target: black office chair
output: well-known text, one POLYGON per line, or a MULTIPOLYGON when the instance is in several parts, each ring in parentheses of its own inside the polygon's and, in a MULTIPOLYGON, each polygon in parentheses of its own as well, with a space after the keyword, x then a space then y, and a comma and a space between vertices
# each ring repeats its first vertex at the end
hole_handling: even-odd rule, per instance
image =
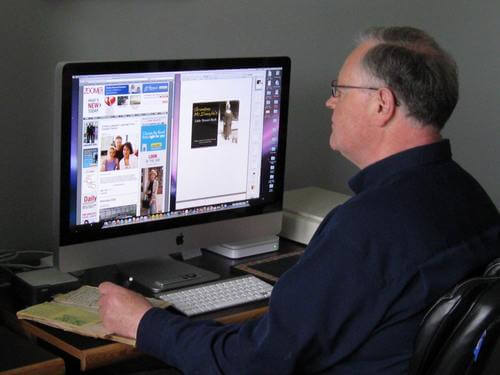
POLYGON ((500 374, 500 257, 489 264, 483 276, 469 279, 459 284, 450 292, 439 299, 429 310, 421 322, 415 345, 415 351, 411 360, 409 375, 469 375, 500 374))

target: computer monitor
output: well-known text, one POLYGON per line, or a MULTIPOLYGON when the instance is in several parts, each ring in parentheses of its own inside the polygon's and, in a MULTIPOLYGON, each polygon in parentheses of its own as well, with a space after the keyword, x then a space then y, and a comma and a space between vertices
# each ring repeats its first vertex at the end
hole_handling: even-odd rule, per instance
MULTIPOLYGON (((290 63, 287 57, 111 62, 82 62, 60 63, 56 70, 56 108, 54 140, 54 238, 56 250, 55 264, 62 271, 76 271, 105 265, 136 261, 227 243, 258 240, 279 233, 281 228, 290 63)), ((141 268, 145 270, 159 262, 146 261, 141 268)))

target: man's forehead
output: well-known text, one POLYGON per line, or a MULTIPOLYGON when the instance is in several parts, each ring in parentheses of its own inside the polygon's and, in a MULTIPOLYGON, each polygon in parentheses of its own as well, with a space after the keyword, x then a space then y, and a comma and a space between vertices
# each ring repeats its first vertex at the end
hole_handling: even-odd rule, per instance
POLYGON ((355 78, 360 76, 364 71, 361 65, 362 59, 367 52, 374 46, 379 43, 372 41, 365 41, 358 45, 346 58, 339 72, 338 79, 341 84, 344 79, 349 80, 355 79, 355 78))

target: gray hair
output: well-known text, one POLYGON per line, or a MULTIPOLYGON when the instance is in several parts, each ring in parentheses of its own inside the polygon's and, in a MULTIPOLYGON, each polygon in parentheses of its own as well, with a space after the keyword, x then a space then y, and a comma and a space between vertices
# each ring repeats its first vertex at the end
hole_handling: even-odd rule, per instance
POLYGON ((365 70, 375 78, 384 82, 388 87, 392 89, 397 99, 405 104, 409 111, 408 116, 413 117, 422 124, 429 124, 441 131, 456 106, 459 90, 457 65, 452 57, 440 47, 434 39, 422 30, 410 27, 375 27, 367 30, 361 34, 358 42, 374 41, 378 44, 371 48, 364 57, 362 63, 365 70))

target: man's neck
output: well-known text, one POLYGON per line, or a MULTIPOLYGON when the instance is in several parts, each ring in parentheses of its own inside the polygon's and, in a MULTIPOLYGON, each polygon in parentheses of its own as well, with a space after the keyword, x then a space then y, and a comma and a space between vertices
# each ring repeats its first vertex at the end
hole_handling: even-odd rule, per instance
POLYGON ((386 133, 381 136, 374 152, 367 154, 366 160, 363 161, 357 165, 362 169, 376 162, 398 153, 402 152, 409 149, 437 142, 442 139, 441 135, 436 128, 428 125, 422 126, 411 124, 401 124, 397 127, 393 127, 392 129, 386 129, 386 133))

